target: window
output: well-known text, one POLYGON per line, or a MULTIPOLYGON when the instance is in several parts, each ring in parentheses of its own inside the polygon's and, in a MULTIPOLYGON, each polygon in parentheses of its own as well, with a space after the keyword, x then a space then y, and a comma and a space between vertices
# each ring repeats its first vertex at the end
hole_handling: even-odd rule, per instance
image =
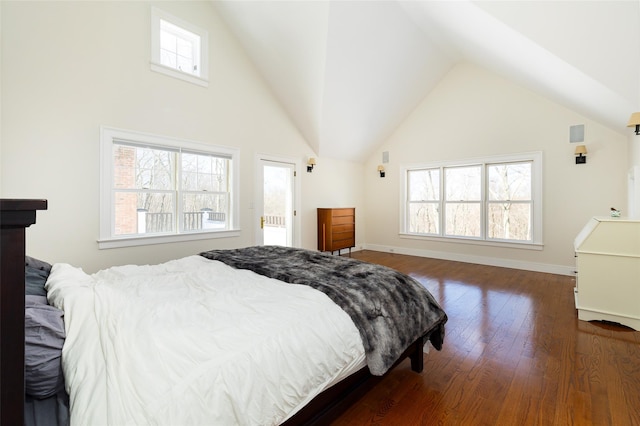
POLYGON ((196 76, 200 76, 200 36, 194 33, 190 32, 167 21, 160 19, 160 63, 165 66, 196 76))
POLYGON ((152 50, 151 55, 152 59, 151 66, 152 70, 204 86, 208 86, 208 63, 207 48, 208 33, 155 7, 152 10, 151 40, 152 50))
POLYGON ((427 169, 421 170, 407 170, 407 176, 409 192, 408 209, 409 226, 410 232, 420 234, 434 234, 436 235, 440 233, 439 209, 440 199, 440 169, 427 169))
POLYGON ((172 139, 159 136, 108 128, 101 128, 101 185, 100 248, 148 244, 236 235, 237 215, 237 191, 235 187, 237 180, 237 150, 172 139))
POLYGON ((446 238, 471 242, 542 245, 542 154, 538 152, 487 158, 468 162, 446 162, 403 167, 404 183, 401 234, 413 237, 446 238))
POLYGON ((477 238, 481 237, 481 205, 482 197, 481 193, 482 185, 481 178, 482 170, 481 166, 467 166, 463 167, 444 167, 444 180, 445 228, 444 226, 445 235, 450 236, 473 237, 477 238))
POLYGON ((532 221, 533 209, 532 180, 532 161, 513 163, 487 165, 488 192, 487 201, 487 237, 490 239, 532 241, 532 221))

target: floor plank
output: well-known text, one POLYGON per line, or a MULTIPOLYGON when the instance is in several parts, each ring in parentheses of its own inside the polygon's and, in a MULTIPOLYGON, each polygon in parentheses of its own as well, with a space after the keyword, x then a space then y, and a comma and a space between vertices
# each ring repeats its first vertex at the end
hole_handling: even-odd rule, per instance
POLYGON ((575 283, 572 277, 369 251, 359 251, 352 254, 355 258, 392 267, 410 275, 420 282, 434 295, 449 316, 443 351, 431 350, 425 357, 424 371, 419 374, 412 372, 408 361, 403 362, 332 424, 337 426, 358 425, 626 425, 640 425, 640 333, 616 324, 578 321, 574 305, 573 287, 575 283))

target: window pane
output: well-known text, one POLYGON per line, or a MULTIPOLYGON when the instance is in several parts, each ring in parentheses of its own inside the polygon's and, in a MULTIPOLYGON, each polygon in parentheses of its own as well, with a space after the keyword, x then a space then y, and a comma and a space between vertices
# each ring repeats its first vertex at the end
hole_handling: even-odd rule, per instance
POLYGON ((136 154, 135 147, 113 144, 114 174, 114 188, 126 188, 131 189, 135 188, 136 184, 135 170, 136 154))
POLYGON ((439 226, 438 203, 411 203, 409 206, 409 232, 413 233, 430 234, 439 234, 439 226))
POLYGON ((228 159, 207 155, 187 153, 182 153, 182 189, 190 191, 204 191, 227 192, 227 172, 229 161, 228 159))
POLYGON ((524 163, 498 164, 488 166, 489 192, 489 200, 532 200, 531 183, 531 169, 532 165, 529 161, 524 163))
POLYGON ((470 166, 468 167, 454 167, 445 169, 445 193, 446 200, 457 201, 479 201, 481 197, 481 166, 470 166))
POLYGON ((184 72, 193 73, 194 71, 194 64, 192 59, 183 57, 181 56, 177 56, 177 69, 184 72))
POLYGON ((154 233, 171 233, 174 229, 174 219, 173 215, 174 205, 174 198, 173 194, 165 193, 141 192, 115 192, 114 196, 115 206, 115 235, 120 235, 154 233))
POLYGON ((177 59, 175 54, 162 49, 160 52, 160 58, 161 64, 171 68, 177 69, 177 59))
POLYGON ((283 167, 265 165, 263 168, 264 182, 264 188, 263 193, 265 194, 264 205, 264 212, 265 216, 271 216, 279 218, 284 222, 287 215, 286 209, 289 204, 288 200, 291 192, 291 183, 289 178, 290 174, 289 170, 283 167))
POLYGON ((177 51, 177 45, 178 40, 176 36, 166 31, 161 31, 160 36, 161 49, 174 54, 174 56, 177 51))
POLYGON ((196 34, 181 27, 161 19, 160 22, 160 59, 161 64, 190 74, 199 75, 199 63, 198 59, 199 55, 201 37, 196 34))
POLYGON ((177 38, 177 54, 180 56, 184 57, 186 59, 192 59, 193 57, 193 43, 187 40, 181 38, 177 38))
POLYGON ((445 208, 446 218, 445 234, 453 236, 480 237, 481 233, 480 219, 481 207, 481 203, 447 203, 445 208))
POLYGON ((434 201, 439 200, 440 182, 439 184, 440 174, 440 169, 430 169, 428 170, 414 170, 408 171, 409 189, 409 201, 434 201))
POLYGON ((223 229, 227 228, 228 218, 228 198, 227 194, 183 194, 183 230, 190 231, 212 229, 223 229))
POLYGON ((528 241, 532 239, 531 228, 531 203, 490 203, 488 206, 488 228, 487 232, 488 238, 496 239, 515 240, 528 241))
POLYGON ((114 187, 125 189, 153 189, 172 190, 174 187, 174 159, 175 153, 162 150, 114 144, 114 187))

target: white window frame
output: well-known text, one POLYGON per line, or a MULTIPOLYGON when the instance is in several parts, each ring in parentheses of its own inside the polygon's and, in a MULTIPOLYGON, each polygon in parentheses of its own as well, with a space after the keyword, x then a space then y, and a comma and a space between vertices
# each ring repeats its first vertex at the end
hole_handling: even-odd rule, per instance
POLYGON ((100 227, 98 243, 99 249, 103 249, 177 242, 217 238, 236 237, 240 235, 239 220, 239 175, 240 153, 238 149, 146 133, 101 126, 100 131, 100 227), (115 235, 114 188, 114 172, 113 145, 124 142, 141 145, 143 144, 171 150, 186 150, 192 152, 200 152, 205 154, 230 157, 229 174, 231 194, 228 207, 229 227, 223 230, 208 230, 183 232, 178 228, 172 234, 152 235, 115 235))
MULTIPOLYGON (((492 156, 472 159, 444 161, 404 165, 400 167, 401 174, 400 209, 400 228, 399 233, 401 238, 441 241, 494 246, 542 250, 543 246, 543 179, 542 175, 543 165, 543 155, 541 151, 523 153, 492 156), (409 232, 408 213, 408 171, 415 170, 451 167, 481 165, 483 177, 482 193, 481 226, 483 230, 481 238, 466 237, 446 235, 441 213, 440 218, 439 234, 420 234, 409 232), (532 193, 532 237, 531 241, 500 240, 487 238, 485 230, 487 199, 486 180, 483 176, 486 172, 486 166, 497 163, 516 163, 530 161, 532 165, 531 175, 532 193)), ((444 174, 441 170, 440 183, 440 207, 444 206, 443 187, 444 174)))
POLYGON ((192 24, 170 14, 156 7, 151 7, 151 70, 204 87, 208 87, 208 32, 192 24), (161 45, 160 41, 161 31, 161 20, 165 21, 181 29, 194 34, 200 37, 199 50, 196 55, 199 59, 199 75, 182 71, 178 69, 161 64, 161 45))

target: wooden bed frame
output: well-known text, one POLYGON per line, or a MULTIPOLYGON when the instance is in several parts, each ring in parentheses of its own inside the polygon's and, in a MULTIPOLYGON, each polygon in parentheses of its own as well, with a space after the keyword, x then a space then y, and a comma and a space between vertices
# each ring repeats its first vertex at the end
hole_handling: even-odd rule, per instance
MULTIPOLYGON (((370 374, 368 367, 364 367, 315 397, 312 401, 283 424, 283 426, 302 425, 324 425, 328 424, 346 410, 369 390, 382 380, 382 376, 374 376, 370 374)), ((422 372, 424 364, 423 357, 423 346, 428 336, 423 336, 409 346, 390 370, 394 368, 408 357, 411 361, 411 369, 418 373, 422 372)))
MULTIPOLYGON (((0 255, 0 395, 0 425, 24 425, 24 358, 25 264, 25 229, 36 222, 36 210, 47 210, 47 200, 34 200, 0 199, 0 232, 1 236, 0 255)), ((368 390, 382 379, 371 375, 365 367, 318 395, 310 403, 284 423, 286 426, 299 425, 327 424, 329 420, 334 419, 362 396, 368 390)), ((407 349, 396 363, 394 367, 408 357, 411 359, 411 369, 420 373, 423 369, 423 345, 427 336, 416 341, 407 349)))
POLYGON ((47 210, 47 200, 34 200, 0 199, 0 425, 24 425, 24 356, 25 336, 24 327, 25 305, 25 229, 36 222, 36 210, 47 210))

